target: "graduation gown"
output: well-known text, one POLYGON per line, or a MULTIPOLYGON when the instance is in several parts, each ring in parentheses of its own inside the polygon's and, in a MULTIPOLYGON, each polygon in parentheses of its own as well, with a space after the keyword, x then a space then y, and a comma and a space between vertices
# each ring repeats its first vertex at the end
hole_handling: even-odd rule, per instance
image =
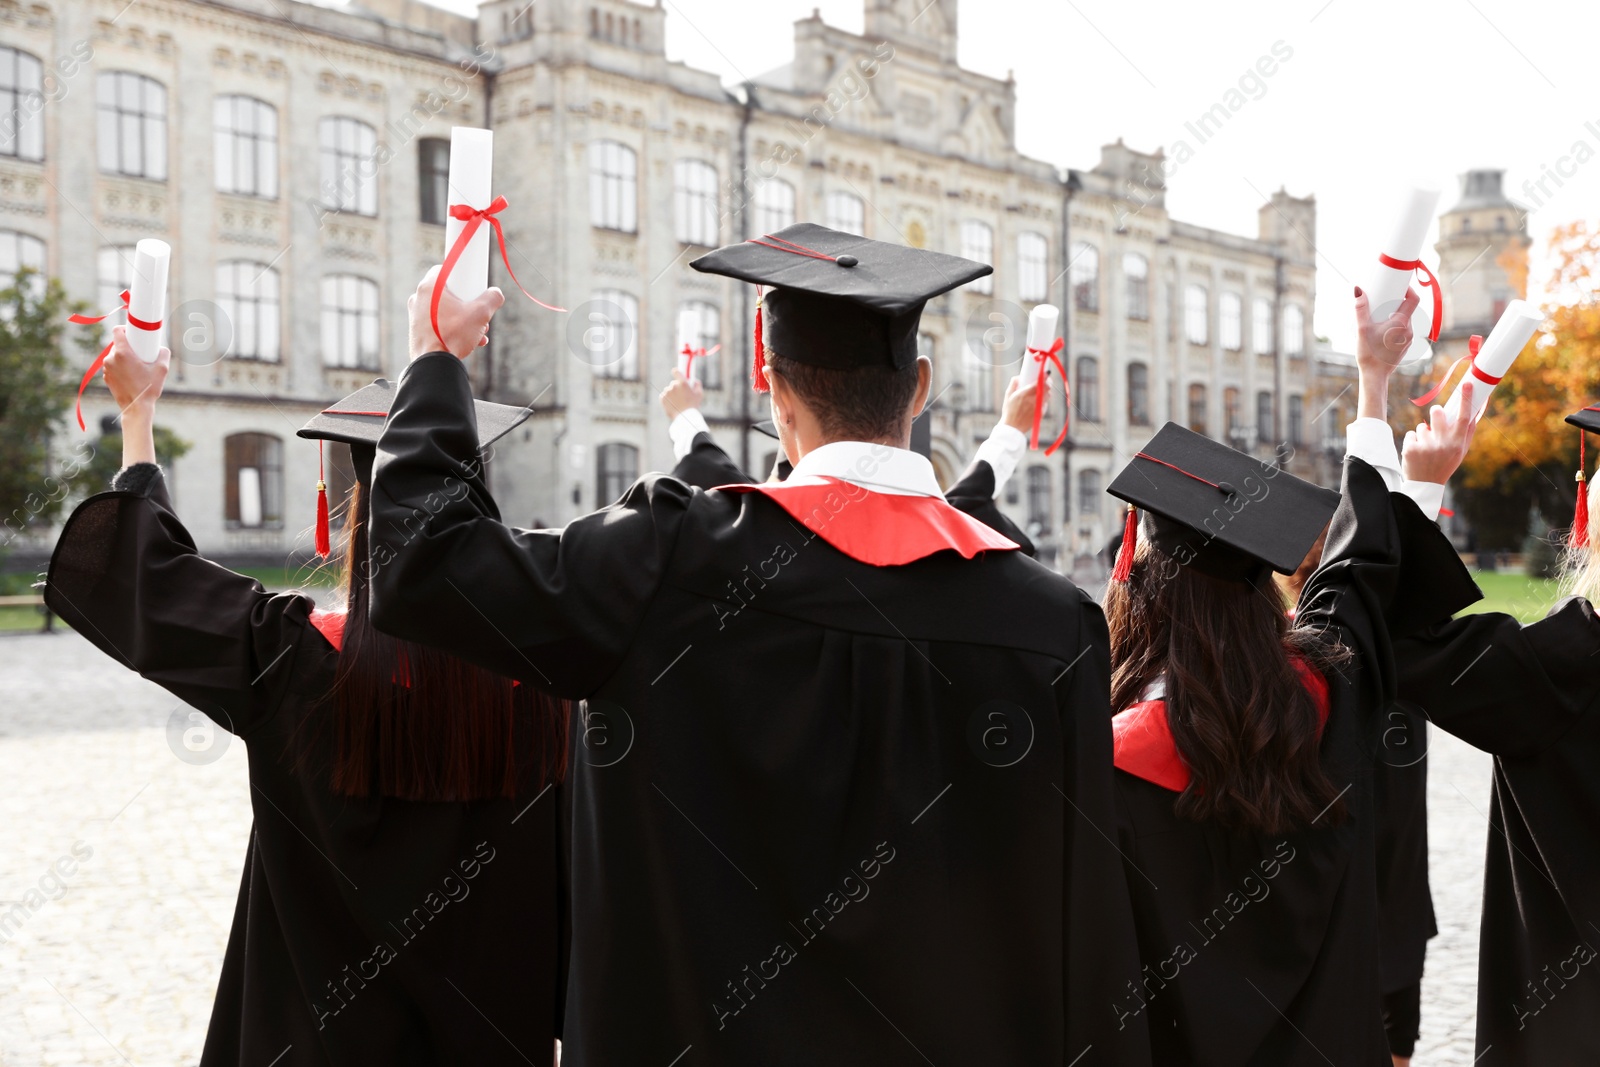
POLYGON ((1600 622, 1588 601, 1572 597, 1559 603, 1544 620, 1525 626, 1503 613, 1466 616, 1396 643, 1400 695, 1418 704, 1436 726, 1495 756, 1480 936, 1476 1049, 1480 1066, 1600 1063, 1600 750, 1600 660, 1600 622))
POLYGON ((268 594, 258 582, 203 559, 175 513, 157 469, 142 464, 118 476, 122 488, 87 499, 68 519, 52 557, 45 593, 47 605, 99 649, 208 716, 246 744, 254 822, 244 852, 240 888, 201 1065, 333 1065, 551 1062, 557 1025, 560 927, 555 793, 467 804, 348 798, 328 790, 325 753, 313 754, 314 774, 292 770, 304 736, 319 736, 338 656, 312 616, 313 601, 294 593, 268 594))
POLYGON ((1148 1063, 1142 1027, 1119 1027, 1110 1002, 1137 962, 1123 875, 1112 846, 1107 636, 1099 608, 1068 581, 1014 551, 938 551, 892 566, 858 561, 812 530, 883 518, 878 546, 894 552, 932 528, 896 520, 900 508, 932 508, 967 534, 984 529, 930 498, 890 498, 845 484, 802 522, 761 487, 705 493, 664 475, 645 476, 617 504, 554 531, 505 527, 477 472, 469 381, 458 359, 437 353, 414 361, 401 380, 374 469, 373 615, 380 629, 441 647, 588 702, 572 771, 572 944, 563 1050, 566 1067, 619 1064, 751 1065, 984 1063, 1010 1065, 1148 1063))
POLYGON ((1391 701, 1394 681, 1384 612, 1399 583, 1402 529, 1428 522, 1408 497, 1390 494, 1373 468, 1355 458, 1346 463, 1342 501, 1331 525, 1322 565, 1307 584, 1297 615, 1299 624, 1324 628, 1353 652, 1353 659, 1324 678, 1329 709, 1322 740, 1323 763, 1348 812, 1345 821, 1280 835, 1248 833, 1181 818, 1173 809, 1182 784, 1170 775, 1175 747, 1138 753, 1119 745, 1116 777, 1119 843, 1124 854, 1140 940, 1142 970, 1119 991, 1118 1010, 1130 1018, 1147 1018, 1156 1063, 1179 1065, 1386 1065, 1391 1061, 1379 1013, 1378 906, 1374 855, 1373 742, 1379 713, 1391 701))

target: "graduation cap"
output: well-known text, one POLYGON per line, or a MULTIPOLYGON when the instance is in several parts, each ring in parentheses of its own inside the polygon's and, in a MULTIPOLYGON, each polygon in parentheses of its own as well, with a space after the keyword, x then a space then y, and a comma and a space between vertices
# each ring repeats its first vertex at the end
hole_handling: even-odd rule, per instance
POLYGON ((802 223, 715 250, 690 263, 698 271, 736 278, 758 285, 752 381, 755 390, 766 392, 765 355, 766 348, 798 362, 839 370, 879 365, 902 369, 917 359, 917 328, 924 305, 931 298, 993 272, 991 266, 960 257, 877 241, 810 223, 802 223), (772 287, 763 297, 759 287, 772 287))
POLYGON ((1293 574, 1338 507, 1339 494, 1294 476, 1260 460, 1169 421, 1113 480, 1107 491, 1131 505, 1113 579, 1127 581, 1140 527, 1154 546, 1183 564, 1214 577, 1255 583, 1265 578, 1267 570, 1293 574), (1142 525, 1137 517, 1140 508, 1145 512, 1142 525))
POLYGON ((1576 474, 1577 488, 1574 522, 1569 537, 1569 547, 1576 549, 1588 547, 1590 543, 1586 474, 1585 447, 1586 433, 1600 433, 1600 405, 1590 405, 1566 417, 1565 422, 1580 429, 1580 463, 1576 474))
MULTIPOLYGON (((316 552, 325 558, 330 553, 328 508, 321 452, 321 441, 332 441, 349 445, 359 481, 369 482, 377 445, 391 409, 396 385, 385 379, 378 379, 320 412, 296 432, 298 437, 319 441, 319 469, 316 538, 316 552)), ((474 400, 480 450, 485 448, 530 417, 531 409, 474 400)))

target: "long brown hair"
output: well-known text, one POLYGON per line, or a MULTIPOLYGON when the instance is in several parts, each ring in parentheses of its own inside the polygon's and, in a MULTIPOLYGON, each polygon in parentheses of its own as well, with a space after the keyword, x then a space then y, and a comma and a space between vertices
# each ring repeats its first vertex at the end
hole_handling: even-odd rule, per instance
POLYGON ((565 777, 569 703, 473 665, 453 655, 380 633, 370 622, 368 590, 370 576, 364 486, 359 480, 351 491, 346 510, 342 584, 347 611, 335 680, 329 698, 332 716, 316 716, 332 733, 330 784, 334 791, 348 796, 384 796, 423 801, 467 801, 510 797, 565 777))
POLYGON ((1343 819, 1344 807, 1320 760, 1320 711, 1291 660, 1298 657, 1325 674, 1348 658, 1348 651, 1308 628, 1291 626, 1273 585, 1215 578, 1184 566, 1147 542, 1141 543, 1128 582, 1110 582, 1105 605, 1111 638, 1112 708, 1119 711, 1139 701, 1146 686, 1164 675, 1167 718, 1177 749, 1192 778, 1175 805, 1182 817, 1265 834, 1278 834, 1309 826, 1314 819, 1325 826, 1343 819))

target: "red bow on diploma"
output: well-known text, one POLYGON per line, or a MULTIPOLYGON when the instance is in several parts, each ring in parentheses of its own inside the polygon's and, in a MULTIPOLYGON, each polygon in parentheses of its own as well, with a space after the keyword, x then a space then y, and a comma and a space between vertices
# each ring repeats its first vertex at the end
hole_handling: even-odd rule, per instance
POLYGON ((1070 382, 1058 355, 1064 347, 1064 338, 1057 337, 1049 349, 1027 348, 1027 354, 1038 357, 1038 368, 1035 385, 1037 395, 1033 418, 1029 447, 1035 451, 1038 447, 1049 365, 1053 364, 1061 375, 1068 409, 1063 416, 1063 426, 1057 438, 1045 451, 1046 457, 1054 453, 1066 439, 1070 422, 1070 382))
POLYGON ((693 380, 693 363, 695 359, 705 357, 715 353, 720 350, 720 344, 716 345, 709 349, 702 347, 691 347, 686 341, 680 354, 686 357, 684 371, 686 379, 693 380))
MULTIPOLYGON (((1503 377, 1490 376, 1477 366, 1475 360, 1479 352, 1483 339, 1481 335, 1472 335, 1469 340, 1469 354, 1459 358, 1452 364, 1438 384, 1421 396, 1412 399, 1412 403, 1420 407, 1425 407, 1437 397, 1463 362, 1468 362, 1470 372, 1476 379, 1492 387, 1502 381, 1503 377)), ((1486 410, 1486 407, 1479 410, 1479 419, 1486 410)))
MULTIPOLYGON (((129 313, 130 292, 125 290, 119 295, 120 305, 99 316, 69 315, 69 322, 84 325, 98 324, 119 311, 124 311, 127 324, 152 332, 160 330, 162 322, 147 322, 136 318, 129 313)), ((80 383, 77 396, 76 417, 81 430, 87 432, 81 409, 81 397, 87 386, 100 371, 114 344, 113 340, 107 343, 86 371, 80 383)))
POLYGON ((448 211, 451 217, 466 224, 449 250, 434 284, 430 305, 430 318, 433 329, 443 348, 444 342, 439 329, 437 314, 441 296, 447 280, 468 244, 479 227, 486 222, 493 228, 507 273, 520 291, 536 304, 549 310, 563 313, 566 309, 547 304, 532 295, 518 281, 509 262, 501 223, 495 216, 509 205, 504 196, 498 196, 486 208, 478 209, 459 204, 451 205, 448 211))
POLYGON ((1385 254, 1380 254, 1379 259, 1383 265, 1400 270, 1416 270, 1420 272, 1425 286, 1432 290, 1432 317, 1428 340, 1433 343, 1438 340, 1442 325, 1442 289, 1437 279, 1429 269, 1420 259, 1409 261, 1399 260, 1385 254))

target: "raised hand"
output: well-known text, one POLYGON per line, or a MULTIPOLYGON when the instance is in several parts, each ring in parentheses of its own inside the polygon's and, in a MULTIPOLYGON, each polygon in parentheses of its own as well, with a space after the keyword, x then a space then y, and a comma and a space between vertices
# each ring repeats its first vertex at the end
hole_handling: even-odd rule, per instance
POLYGON ((1049 397, 1049 379, 1047 375, 1045 390, 1039 390, 1032 375, 1025 380, 1020 377, 1013 377, 1008 384, 1002 407, 1001 422, 1026 434, 1032 432, 1035 405, 1042 405, 1041 415, 1048 411, 1049 397))
POLYGON ((408 300, 409 332, 409 353, 411 360, 430 352, 447 351, 463 360, 478 347, 487 345, 487 331, 490 320, 504 303, 504 294, 496 287, 491 287, 470 301, 463 301, 446 288, 440 295, 438 310, 439 337, 435 335, 430 313, 433 291, 440 266, 434 266, 420 281, 416 291, 408 300))
POLYGON ((1411 317, 1421 299, 1416 290, 1408 288, 1406 295, 1397 309, 1385 319, 1373 321, 1368 296, 1358 286, 1355 290, 1355 310, 1358 328, 1357 352, 1358 372, 1358 394, 1357 417, 1387 421, 1387 394, 1389 379, 1412 342, 1411 317))
POLYGON ((703 386, 697 381, 685 379, 681 372, 675 368, 672 372, 672 381, 659 393, 659 400, 669 420, 686 410, 701 407, 704 396, 703 386))
POLYGON ((1441 405, 1431 407, 1429 422, 1421 423, 1404 436, 1402 454, 1402 471, 1407 480, 1445 484, 1466 457, 1476 426, 1471 407, 1473 383, 1469 379, 1461 384, 1456 411, 1448 413, 1441 405))

